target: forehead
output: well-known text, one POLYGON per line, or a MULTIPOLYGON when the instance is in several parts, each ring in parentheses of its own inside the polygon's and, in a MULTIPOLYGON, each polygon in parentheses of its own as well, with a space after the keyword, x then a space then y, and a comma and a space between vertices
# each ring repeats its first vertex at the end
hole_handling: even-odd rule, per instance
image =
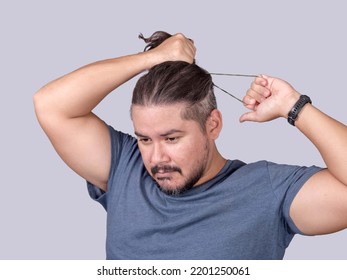
POLYGON ((136 131, 142 133, 156 132, 161 133, 172 129, 187 130, 194 129, 195 126, 198 127, 197 121, 183 119, 181 115, 182 111, 186 109, 185 104, 180 104, 164 105, 157 106, 151 105, 152 106, 133 105, 131 111, 133 124, 136 131))
POLYGON ((149 116, 153 115, 157 116, 159 115, 164 117, 168 115, 171 115, 176 117, 180 117, 181 112, 185 109, 185 105, 181 103, 176 103, 178 104, 160 105, 132 105, 132 111, 131 109, 132 114, 132 118, 140 116, 144 117, 145 116, 149 116))

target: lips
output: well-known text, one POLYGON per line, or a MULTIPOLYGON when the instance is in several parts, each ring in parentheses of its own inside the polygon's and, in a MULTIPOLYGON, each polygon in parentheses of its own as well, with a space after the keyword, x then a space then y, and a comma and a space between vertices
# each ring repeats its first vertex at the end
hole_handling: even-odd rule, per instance
POLYGON ((172 175, 173 172, 174 174, 174 171, 168 171, 170 172, 164 171, 160 171, 162 172, 158 172, 157 171, 156 176, 159 180, 170 179, 172 175))

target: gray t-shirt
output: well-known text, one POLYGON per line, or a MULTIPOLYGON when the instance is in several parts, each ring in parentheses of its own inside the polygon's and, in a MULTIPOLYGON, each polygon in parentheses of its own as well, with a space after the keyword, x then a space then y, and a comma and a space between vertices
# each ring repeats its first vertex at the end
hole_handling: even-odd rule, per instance
POLYGON ((301 233, 289 216, 289 208, 295 196, 305 182, 315 173, 321 169, 315 166, 307 167, 280 165, 265 161, 247 164, 237 160, 229 160, 216 177, 205 183, 177 197, 169 196, 160 191, 155 182, 145 168, 137 144, 137 140, 131 136, 117 131, 109 127, 112 149, 112 159, 107 192, 103 192, 98 188, 88 183, 89 196, 101 203, 107 211, 107 230, 106 251, 107 259, 282 259, 286 249, 295 233, 301 233))

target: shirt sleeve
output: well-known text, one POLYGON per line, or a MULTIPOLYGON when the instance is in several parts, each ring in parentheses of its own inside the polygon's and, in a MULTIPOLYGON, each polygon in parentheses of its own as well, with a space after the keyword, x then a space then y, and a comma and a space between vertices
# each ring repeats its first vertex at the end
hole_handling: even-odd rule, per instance
POLYGON ((274 192, 277 198, 280 202, 280 210, 285 222, 288 231, 294 233, 303 234, 297 227, 293 221, 290 216, 290 207, 295 197, 307 180, 316 173, 322 170, 322 168, 315 166, 305 167, 307 166, 283 165, 276 164, 269 162, 268 164, 268 168, 271 184, 274 192))
POLYGON ((107 197, 106 192, 105 192, 96 186, 91 183, 87 181, 87 189, 90 197, 94 200, 98 202, 107 210, 107 197))
POLYGON ((111 162, 110 171, 108 179, 108 190, 109 191, 105 192, 96 186, 91 183, 87 181, 87 189, 90 197, 94 200, 98 202, 107 210, 107 206, 108 194, 111 187, 113 187, 114 177, 117 169, 120 164, 121 160, 123 154, 125 154, 136 145, 136 139, 129 135, 116 130, 112 126, 108 126, 109 133, 111 144, 111 162))

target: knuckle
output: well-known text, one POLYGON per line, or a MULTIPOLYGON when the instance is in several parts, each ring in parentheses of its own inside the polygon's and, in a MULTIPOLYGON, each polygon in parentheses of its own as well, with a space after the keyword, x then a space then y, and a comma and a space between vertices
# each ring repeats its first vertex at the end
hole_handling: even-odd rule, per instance
POLYGON ((177 33, 176 32, 175 37, 182 39, 186 38, 185 37, 183 34, 184 33, 177 33))

